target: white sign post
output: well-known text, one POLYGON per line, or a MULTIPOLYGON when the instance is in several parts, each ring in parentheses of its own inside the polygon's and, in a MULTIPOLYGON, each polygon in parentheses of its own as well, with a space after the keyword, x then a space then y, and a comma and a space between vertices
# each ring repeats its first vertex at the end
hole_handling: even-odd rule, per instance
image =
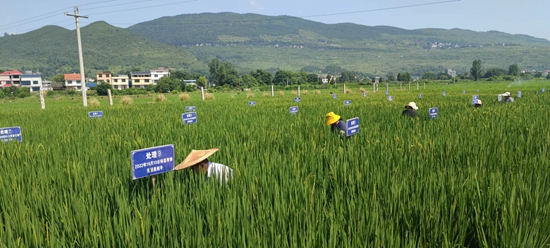
POLYGON ((271 96, 274 97, 274 87, 272 83, 271 88, 271 96))
POLYGON ((41 106, 42 109, 45 109, 45 104, 43 92, 41 89, 39 92, 39 94, 41 106))
POLYGON ((109 89, 107 90, 109 102, 110 106, 114 105, 113 104, 111 90, 109 89))

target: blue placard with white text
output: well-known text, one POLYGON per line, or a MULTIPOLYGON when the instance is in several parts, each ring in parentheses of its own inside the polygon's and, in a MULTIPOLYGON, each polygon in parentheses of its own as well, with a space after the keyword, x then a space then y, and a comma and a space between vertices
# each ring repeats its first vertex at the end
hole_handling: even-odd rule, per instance
POLYGON ((334 99, 338 98, 337 97, 337 94, 333 94, 332 97, 334 99))
POLYGON ((298 113, 298 106, 293 106, 289 108, 290 114, 294 114, 298 113))
POLYGON ((102 118, 103 116, 103 112, 101 111, 90 111, 92 112, 88 112, 88 116, 91 118, 102 118))
POLYGON ((521 98, 522 93, 523 92, 519 91, 517 93, 517 98, 521 98))
POLYGON ((351 104, 351 100, 345 100, 344 103, 344 105, 350 105, 351 104))
POLYGON ((497 98, 499 103, 500 102, 502 101, 502 95, 500 94, 498 94, 497 98))
POLYGON ((463 90, 462 93, 465 94, 466 94, 466 90, 463 90))
POLYGON ((422 94, 419 94, 418 97, 420 100, 422 98, 422 94))
POLYGON ((478 104, 477 103, 477 99, 478 101, 479 97, 478 95, 473 95, 472 98, 472 105, 478 104))
POLYGON ((364 91, 362 95, 364 96, 362 97, 364 97, 368 96, 367 95, 366 91, 365 93, 364 91))
POLYGON ((301 100, 301 98, 299 97, 295 97, 294 100, 296 102, 300 102, 301 100))
POLYGON ((545 92, 545 88, 542 88, 541 92, 544 93, 545 92))
POLYGON ((8 142, 14 140, 18 140, 16 141, 22 142, 22 138, 21 129, 20 127, 3 127, 5 128, 0 128, 0 140, 5 141, 3 142, 8 142))
POLYGON ((385 94, 388 95, 389 95, 389 91, 385 91, 385 94))
POLYGON ((256 104, 256 102, 254 101, 249 101, 248 104, 250 106, 255 106, 256 104))
POLYGON ((187 112, 182 114, 182 120, 184 124, 193 124, 197 122, 197 117, 196 112, 187 112))
POLYGON ((154 147, 131 151, 131 157, 132 175, 134 180, 137 179, 164 173, 170 171, 174 170, 174 163, 175 159, 174 154, 174 144, 167 145, 154 147))
POLYGON ((346 134, 347 136, 351 136, 357 134, 359 130, 359 119, 360 118, 356 117, 348 120, 346 120, 346 134))
POLYGON ((388 101, 393 101, 393 96, 389 96, 387 97, 388 101))
POLYGON ((445 96, 448 94, 445 92, 443 92, 442 95, 445 96))
POLYGON ((195 112, 196 110, 196 106, 186 106, 186 108, 185 108, 187 112, 195 112))
POLYGON ((434 108, 430 108, 429 110, 429 114, 430 118, 434 119, 435 118, 437 117, 438 113, 438 108, 436 107, 434 108))

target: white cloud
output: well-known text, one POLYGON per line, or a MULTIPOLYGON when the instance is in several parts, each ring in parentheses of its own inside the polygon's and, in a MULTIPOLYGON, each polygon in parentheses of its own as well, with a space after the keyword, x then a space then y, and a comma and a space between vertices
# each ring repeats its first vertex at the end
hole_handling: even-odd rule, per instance
POLYGON ((249 2, 252 7, 259 11, 264 9, 262 5, 255 0, 250 0, 249 2))

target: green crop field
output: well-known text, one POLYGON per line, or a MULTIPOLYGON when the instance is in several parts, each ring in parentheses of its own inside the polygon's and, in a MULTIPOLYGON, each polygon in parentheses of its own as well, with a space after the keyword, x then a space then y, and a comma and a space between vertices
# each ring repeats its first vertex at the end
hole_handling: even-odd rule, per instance
POLYGON ((183 102, 175 95, 168 95, 165 102, 155 102, 152 97, 140 96, 130 105, 122 105, 119 95, 110 107, 106 98, 99 98, 99 106, 81 107, 80 97, 46 98, 46 109, 42 111, 37 96, 25 99, 0 100, 0 127, 21 126, 23 142, 0 143, 0 247, 550 247, 550 135, 549 92, 542 93, 541 88, 550 88, 547 81, 516 83, 471 83, 431 85, 399 91, 398 86, 390 85, 390 94, 395 99, 388 102, 383 84, 379 91, 362 96, 357 85, 347 85, 353 92, 344 95, 341 88, 333 91, 339 95, 335 100, 327 89, 316 95, 312 89, 296 104, 290 91, 281 96, 267 97, 261 92, 253 92, 254 97, 247 99, 247 93, 214 93, 216 99, 201 101, 199 93, 192 93, 189 100, 183 102), (176 164, 182 161, 192 149, 220 148, 210 159, 233 168, 235 176, 229 184, 221 185, 189 169, 169 172, 156 176, 154 190, 150 178, 131 180, 130 151, 174 143, 176 164), (326 112, 334 111, 345 119, 360 117, 359 134, 347 138, 332 134, 324 123, 326 112), (181 118, 187 105, 197 106, 197 124, 183 125, 181 118), (401 111, 409 101, 415 101, 420 108, 418 118, 401 117, 401 111), (506 104, 497 102, 497 93, 511 92, 516 101, 506 104), (481 108, 472 108, 472 95, 478 95, 485 105, 481 108), (89 119, 87 112, 102 109, 104 118, 89 119), (432 107, 439 107, 439 117, 429 119, 428 109, 432 107), (299 114, 289 115, 289 106, 299 106, 299 114), (351 106, 344 106, 343 100, 352 100, 351 106), (247 101, 256 101, 256 106, 249 107, 247 101), (522 91, 522 98, 515 98, 517 91, 522 91))

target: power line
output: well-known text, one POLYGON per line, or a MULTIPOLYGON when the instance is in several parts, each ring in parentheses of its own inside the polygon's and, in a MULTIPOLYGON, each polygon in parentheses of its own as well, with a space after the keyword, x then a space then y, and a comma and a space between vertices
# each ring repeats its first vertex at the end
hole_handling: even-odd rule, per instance
MULTIPOLYGON (((5 28, 8 29, 26 24, 46 19, 56 16, 61 12, 65 10, 70 9, 70 7, 66 7, 66 8, 61 9, 47 13, 29 18, 1 25, 0 26, 1 27, 9 26, 15 24, 23 22, 25 23, 5 28), (42 16, 49 16, 47 17, 41 18, 40 17, 44 17, 42 16), (37 20, 33 20, 35 19, 37 19, 37 20), (40 19, 39 19, 36 18, 40 18, 40 19)), ((114 0, 107 0, 109 1, 105 1, 90 3, 81 5, 81 6, 85 6, 98 4, 102 3, 116 1, 114 0)))
POLYGON ((133 10, 146 9, 161 7, 180 4, 194 2, 200 1, 198 0, 188 0, 186 1, 182 1, 170 3, 153 5, 151 6, 138 7, 129 9, 116 10, 112 11, 95 13, 89 14, 90 15, 99 15, 111 13, 124 12, 133 10))
POLYGON ((153 0, 140 0, 142 1, 137 1, 125 3, 116 4, 112 5, 103 6, 91 8, 86 9, 85 7, 84 11, 85 11, 97 9, 99 9, 111 7, 125 5, 138 3, 145 2, 149 2, 153 0))

